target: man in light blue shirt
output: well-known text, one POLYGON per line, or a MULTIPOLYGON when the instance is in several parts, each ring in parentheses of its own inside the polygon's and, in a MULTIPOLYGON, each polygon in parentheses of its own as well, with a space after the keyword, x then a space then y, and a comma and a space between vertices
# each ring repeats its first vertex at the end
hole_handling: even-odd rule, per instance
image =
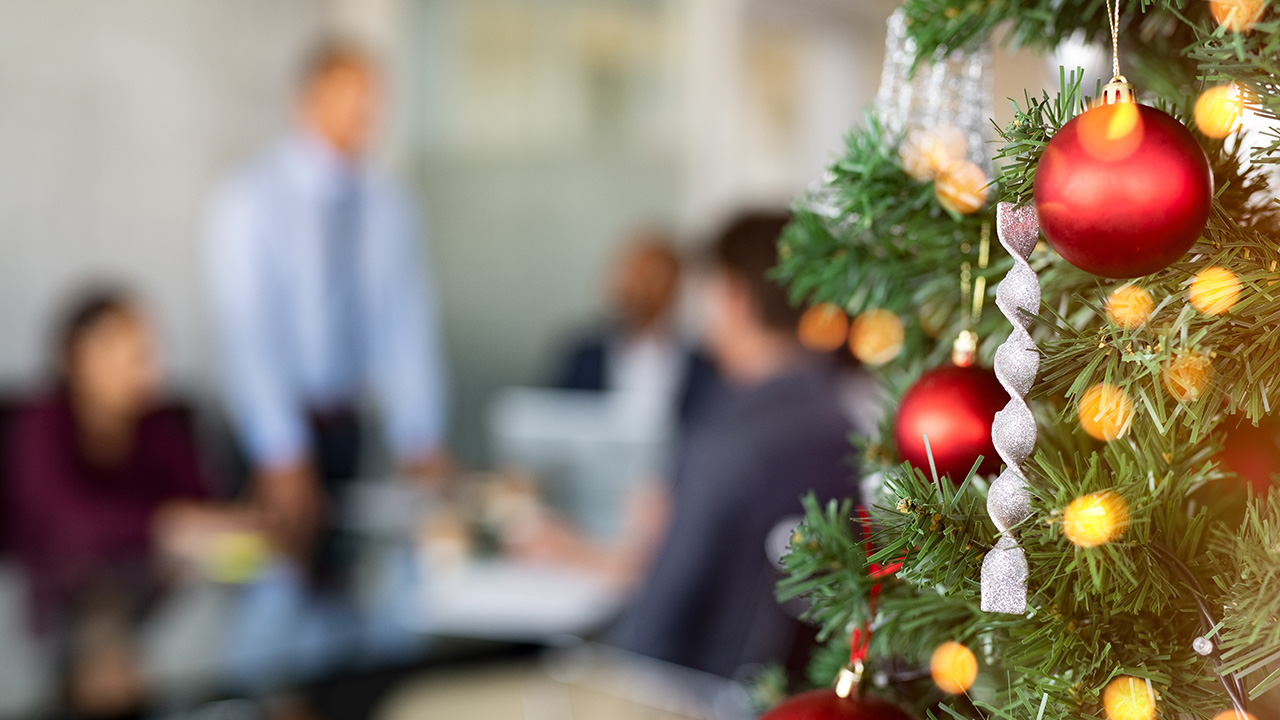
POLYGON ((359 442, 359 411, 370 392, 376 401, 389 444, 404 473, 427 478, 441 466, 445 392, 435 304, 427 279, 420 229, 408 191, 363 163, 376 115, 378 78, 373 62, 358 49, 344 44, 327 44, 314 55, 301 80, 297 130, 235 173, 216 195, 210 209, 206 239, 208 277, 220 339, 228 405, 254 472, 254 493, 280 543, 300 556, 326 561, 322 533, 335 484, 355 474, 359 442))

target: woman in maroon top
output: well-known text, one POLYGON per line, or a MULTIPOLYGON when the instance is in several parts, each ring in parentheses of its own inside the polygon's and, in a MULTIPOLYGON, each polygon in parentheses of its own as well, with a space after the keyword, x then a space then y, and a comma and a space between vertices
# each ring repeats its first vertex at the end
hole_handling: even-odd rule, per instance
POLYGON ((158 408, 161 377, 151 329, 141 308, 125 294, 101 293, 80 301, 64 322, 58 347, 60 381, 54 391, 25 408, 15 419, 10 442, 10 509, 13 546, 30 583, 33 617, 38 629, 56 632, 66 652, 66 698, 80 715, 118 715, 138 708, 145 695, 131 636, 137 620, 158 587, 152 552, 168 536, 194 523, 206 523, 220 512, 203 503, 208 493, 191 433, 180 414, 158 408))

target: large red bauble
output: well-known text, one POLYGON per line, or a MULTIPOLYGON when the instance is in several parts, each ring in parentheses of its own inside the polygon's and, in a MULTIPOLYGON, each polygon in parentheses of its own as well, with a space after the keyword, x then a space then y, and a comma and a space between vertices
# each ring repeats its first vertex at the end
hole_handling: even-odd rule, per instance
POLYGON ((808 691, 794 696, 783 702, 762 716, 759 720, 911 720, 910 716, 896 706, 882 699, 871 697, 856 697, 842 698, 830 689, 808 691))
POLYGON ((948 475, 958 483, 965 478, 979 456, 985 458, 978 471, 986 476, 999 470, 1000 460, 993 446, 991 432, 994 416, 1010 400, 1008 395, 991 370, 975 367, 946 366, 925 373, 903 396, 894 425, 895 439, 900 456, 929 475, 930 471, 930 450, 939 476, 948 475))
POLYGON ((1047 144, 1036 170, 1034 200, 1043 234, 1062 257, 1076 267, 1096 275, 1113 278, 1132 278, 1152 274, 1179 259, 1198 240, 1208 220, 1213 189, 1212 172, 1206 155, 1187 128, 1171 116, 1152 107, 1130 103, 1119 103, 1091 108, 1062 127, 1047 144))

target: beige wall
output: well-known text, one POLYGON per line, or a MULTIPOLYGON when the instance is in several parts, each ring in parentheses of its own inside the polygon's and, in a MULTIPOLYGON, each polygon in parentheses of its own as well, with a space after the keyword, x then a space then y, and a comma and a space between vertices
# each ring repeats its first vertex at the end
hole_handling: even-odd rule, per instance
POLYGON ((222 169, 272 136, 285 122, 281 94, 287 86, 290 61, 318 23, 319 5, 315 0, 112 0, 7 0, 0 28, 0 382, 7 384, 40 373, 47 321, 66 292, 86 277, 120 278, 144 291, 163 324, 172 365, 184 377, 207 375, 209 344, 203 315, 196 242, 200 204, 210 184, 222 169))

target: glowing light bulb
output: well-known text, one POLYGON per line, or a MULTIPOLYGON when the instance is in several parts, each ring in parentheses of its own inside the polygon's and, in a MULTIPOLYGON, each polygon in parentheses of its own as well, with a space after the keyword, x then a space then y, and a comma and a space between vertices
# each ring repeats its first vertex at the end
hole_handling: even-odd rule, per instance
POLYGON ((1140 286, 1128 285, 1117 289, 1109 296, 1105 306, 1106 313, 1111 322, 1122 328, 1129 329, 1136 329, 1145 323, 1149 318, 1154 308, 1154 302, 1150 294, 1140 286))
POLYGON ((1219 139, 1226 137, 1240 128, 1244 109, 1244 97, 1238 85, 1232 83, 1207 88, 1198 98, 1194 110, 1194 118, 1198 129, 1207 137, 1219 139))
POLYGON ((1190 402, 1199 398, 1208 387, 1213 375, 1211 360, 1206 354, 1195 352, 1185 352, 1174 356, 1164 363, 1162 370, 1162 381, 1167 391, 1176 399, 1183 402, 1190 402))
POLYGON ((1219 267, 1212 267, 1204 269, 1193 278, 1188 291, 1188 300, 1194 308, 1207 315, 1220 315, 1226 312, 1238 302, 1241 291, 1241 284, 1238 277, 1232 271, 1219 267))
POLYGON ((849 347, 854 356, 863 363, 872 366, 884 365, 898 356, 903 346, 905 333, 902 321, 896 314, 884 309, 872 309, 859 314, 850 326, 849 347))
POLYGON ((798 328, 798 334, 801 344, 808 349, 821 352, 829 352, 843 345, 849 331, 849 319, 843 309, 833 303, 821 303, 808 308, 801 317, 798 328))
POLYGON ((1129 515, 1128 505, 1123 498, 1113 491, 1108 490, 1079 497, 1072 501, 1064 511, 1063 520, 1063 531, 1068 540, 1080 548, 1096 547, 1113 541, 1123 536, 1128 527, 1129 515))
POLYGON ((989 192, 989 181, 981 167, 968 160, 960 160, 952 163, 941 172, 935 182, 935 195, 942 206, 955 213, 965 215, 974 213, 984 205, 989 192))
POLYGON ((1129 676, 1121 676, 1111 681, 1103 692, 1103 704, 1108 720, 1153 720, 1156 716, 1156 702, 1154 692, 1144 680, 1129 676))
POLYGON ((949 641, 939 646, 933 653, 930 663, 931 675, 936 685, 944 692, 950 694, 961 694, 971 687, 977 675, 977 660, 972 651, 960 643, 949 641))
POLYGON ((1078 409, 1079 421, 1086 432, 1096 439, 1108 442, 1118 439, 1127 434, 1134 415, 1133 404, 1122 389, 1108 383, 1100 383, 1088 389, 1080 399, 1078 409))
POLYGON ((1210 7, 1212 15, 1217 22, 1228 30, 1236 32, 1249 32, 1260 19, 1265 9, 1265 0, 1211 0, 1210 7))

